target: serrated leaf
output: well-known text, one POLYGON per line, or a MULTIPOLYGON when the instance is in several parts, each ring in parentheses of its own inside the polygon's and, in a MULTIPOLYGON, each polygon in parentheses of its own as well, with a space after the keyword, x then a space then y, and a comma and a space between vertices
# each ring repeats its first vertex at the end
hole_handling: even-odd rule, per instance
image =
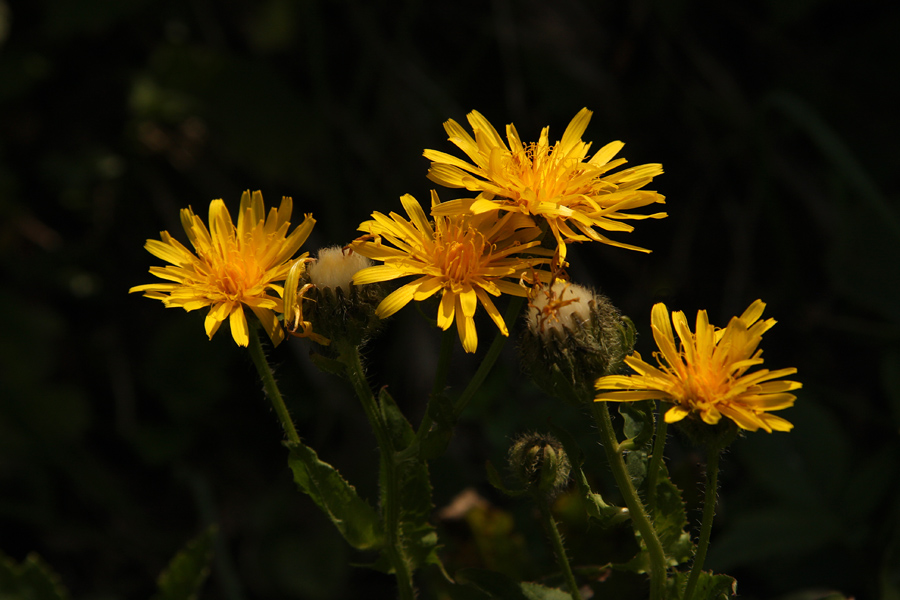
POLYGON ((518 582, 503 574, 492 571, 471 568, 458 571, 457 576, 458 582, 470 585, 494 598, 505 600, 572 600, 572 596, 568 593, 556 588, 552 588, 529 582, 518 582))
POLYGON ((379 548, 383 543, 383 535, 381 521, 378 514, 372 506, 358 495, 354 487, 344 480, 337 470, 329 464, 320 460, 315 451, 303 444, 286 442, 290 452, 288 462, 296 482, 303 492, 307 494, 331 520, 350 545, 362 550, 379 548))
POLYGON ((649 458, 647 452, 641 450, 639 451, 627 451, 623 452, 623 457, 626 468, 631 479, 636 489, 641 488, 647 475, 649 458))
POLYGON ((166 568, 160 575, 157 582, 159 592, 154 596, 154 600, 194 600, 204 582, 208 576, 213 555, 213 544, 218 528, 214 525, 187 543, 171 560, 166 568))
POLYGON ((657 483, 656 500, 656 505, 651 517, 670 566, 681 564, 691 559, 694 553, 694 545, 687 530, 688 524, 686 509, 679 489, 672 483, 665 465, 661 465, 660 475, 657 483))
POLYGON ((57 574, 35 553, 29 553, 19 566, 12 558, 0 553, 0 597, 18 600, 69 600, 69 594, 60 582, 57 574))
MULTIPOLYGON (((700 572, 698 579, 692 595, 692 600, 727 600, 737 594, 737 581, 728 575, 700 572)), ((689 576, 689 572, 679 572, 667 581, 668 592, 667 597, 671 600, 682 600, 689 576)))
MULTIPOLYGON (((428 564, 442 566, 436 552, 438 540, 433 526, 429 521, 433 509, 432 490, 427 462, 415 456, 397 461, 397 453, 390 459, 396 461, 394 466, 399 484, 400 520, 401 538, 403 542, 403 552, 413 571, 428 564)), ((379 394, 379 406, 395 449, 400 450, 409 446, 415 438, 415 431, 384 387, 379 394)), ((384 482, 382 482, 382 492, 384 492, 384 482)), ((383 506, 386 498, 382 498, 383 506)))

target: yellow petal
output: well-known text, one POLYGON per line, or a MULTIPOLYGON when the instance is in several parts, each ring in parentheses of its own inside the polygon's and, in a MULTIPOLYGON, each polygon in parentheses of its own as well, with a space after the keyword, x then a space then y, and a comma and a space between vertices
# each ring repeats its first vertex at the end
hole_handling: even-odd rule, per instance
MULTIPOLYGON (((386 319, 401 309, 412 300, 415 292, 418 289, 420 281, 418 280, 407 284, 397 289, 382 300, 376 309, 376 315, 382 319, 386 319)), ((354 285, 358 285, 354 280, 354 285)))
POLYGON ((223 302, 212 306, 205 319, 205 330, 210 340, 218 329, 223 321, 229 316, 233 309, 232 304, 223 302))
POLYGON ((229 323, 234 341, 240 346, 245 347, 249 346, 249 334, 247 321, 242 307, 239 305, 236 309, 231 312, 230 316, 229 323))
POLYGON ((440 303, 437 316, 437 325, 443 330, 448 329, 453 322, 456 302, 455 301, 455 294, 449 289, 445 288, 440 303))
POLYGON ((671 408, 665 413, 664 418, 665 422, 671 424, 679 421, 683 419, 690 414, 689 410, 679 405, 676 405, 671 408))

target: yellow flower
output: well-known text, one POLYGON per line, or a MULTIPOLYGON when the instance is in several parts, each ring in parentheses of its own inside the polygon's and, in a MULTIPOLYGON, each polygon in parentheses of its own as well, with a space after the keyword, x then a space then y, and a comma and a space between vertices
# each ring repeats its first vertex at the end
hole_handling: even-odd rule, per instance
POLYGON ((249 344, 248 326, 243 306, 249 307, 259 319, 272 341, 277 345, 285 337, 276 315, 283 311, 283 288, 275 283, 285 279, 292 265, 307 255, 291 259, 306 240, 316 221, 307 214, 302 224, 287 236, 292 208, 292 198, 284 197, 279 208, 272 208, 266 218, 261 191, 245 191, 242 196, 236 229, 223 200, 212 200, 209 211, 209 229, 190 208, 181 210, 181 221, 195 252, 182 245, 167 232, 161 232, 161 241, 149 239, 144 247, 153 255, 170 263, 164 267, 150 267, 150 274, 174 283, 155 283, 133 287, 128 292, 143 292, 146 297, 160 300, 168 307, 181 307, 188 311, 210 306, 205 320, 205 328, 210 340, 227 317, 235 342, 241 347, 249 344))
POLYGON ((709 323, 706 311, 697 311, 696 333, 692 333, 683 312, 673 312, 671 322, 665 304, 659 303, 652 308, 652 331, 660 352, 654 354, 660 367, 656 368, 643 361, 637 352, 624 360, 638 374, 629 376, 608 376, 598 379, 595 386, 599 390, 618 390, 602 392, 596 396, 596 401, 633 401, 649 399, 660 399, 675 404, 665 413, 665 421, 672 424, 695 412, 707 424, 717 424, 723 415, 745 430, 788 431, 794 426, 789 422, 768 412, 791 407, 797 397, 788 392, 801 388, 801 382, 774 380, 796 373, 795 367, 777 370, 760 369, 748 374, 748 368, 762 364, 762 350, 757 349, 763 333, 775 325, 775 319, 759 320, 766 305, 759 299, 750 305, 740 317, 733 317, 725 329, 716 328, 709 323), (671 323, 681 340, 680 349, 676 348, 671 323))
POLYGON ((660 193, 640 189, 663 171, 661 164, 646 164, 612 173, 613 169, 625 163, 625 158, 612 159, 625 144, 618 141, 609 143, 586 161, 590 143, 580 140, 593 112, 583 108, 571 121, 559 142, 549 145, 548 128, 544 128, 537 143, 523 144, 513 124, 506 126, 508 147, 492 125, 476 110, 466 115, 475 133, 474 139, 453 119, 443 124, 450 140, 472 160, 474 165, 441 151, 425 150, 424 156, 433 161, 427 176, 434 182, 452 188, 463 188, 480 193, 476 201, 448 201, 441 206, 440 215, 468 209, 475 214, 496 210, 515 211, 544 218, 557 241, 561 261, 565 260, 567 242, 592 240, 619 247, 648 252, 649 250, 612 240, 597 231, 630 232, 634 228, 622 220, 666 217, 667 213, 637 214, 626 211, 655 203, 665 203, 660 193))
MULTIPOLYGON (((385 263, 358 271, 351 282, 356 285, 375 283, 412 275, 418 277, 385 297, 376 308, 376 315, 383 319, 397 312, 412 300, 421 301, 443 291, 437 316, 437 325, 446 331, 455 320, 465 352, 475 352, 477 345, 477 335, 473 318, 479 302, 503 334, 508 335, 507 326, 490 297, 504 293, 523 297, 527 295, 526 287, 506 280, 529 276, 536 265, 549 262, 546 258, 512 256, 526 250, 538 254, 542 253, 535 238, 540 232, 526 216, 510 214, 498 219, 496 214, 476 216, 467 215, 437 216, 432 226, 417 200, 409 195, 403 195, 401 201, 411 221, 393 212, 389 217, 377 212, 373 213, 373 220, 362 223, 358 229, 369 234, 352 243, 352 250, 362 255, 385 263), (395 247, 386 246, 382 242, 388 242, 395 247)), ((437 194, 432 191, 432 208, 440 206, 437 194)))

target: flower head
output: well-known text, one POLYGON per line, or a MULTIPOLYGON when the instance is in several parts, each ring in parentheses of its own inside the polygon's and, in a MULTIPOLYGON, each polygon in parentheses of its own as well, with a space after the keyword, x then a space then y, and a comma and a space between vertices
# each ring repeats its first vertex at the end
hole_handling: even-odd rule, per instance
POLYGON ((266 217, 261 191, 247 192, 242 195, 236 228, 223 200, 213 200, 209 209, 209 229, 190 207, 181 211, 181 221, 195 252, 190 250, 165 231, 161 232, 161 240, 148 240, 144 247, 153 255, 172 264, 162 267, 150 267, 150 273, 171 283, 154 283, 133 287, 128 292, 144 292, 144 296, 160 300, 168 307, 180 307, 188 311, 210 306, 205 322, 206 333, 211 339, 224 321, 228 318, 234 341, 242 347, 249 344, 248 326, 243 307, 248 306, 257 317, 274 343, 279 344, 284 335, 275 313, 283 312, 283 288, 276 283, 285 279, 292 265, 306 256, 292 258, 306 240, 316 222, 311 215, 306 215, 304 221, 288 235, 293 199, 284 197, 279 208, 271 208, 266 217))
POLYGON ((351 280, 356 273, 373 265, 372 261, 346 247, 334 246, 320 249, 315 259, 306 259, 292 268, 284 284, 285 326, 291 334, 297 337, 307 337, 321 345, 330 345, 332 340, 345 341, 357 347, 380 327, 380 321, 375 314, 375 307, 385 296, 382 284, 354 285, 351 280))
POLYGON ((557 278, 549 285, 535 284, 530 293, 525 318, 526 326, 522 332, 519 345, 520 358, 523 369, 539 387, 550 395, 577 406, 593 400, 593 382, 596 378, 619 370, 625 355, 631 352, 633 338, 631 324, 606 297, 582 286, 557 278))
MULTIPOLYGON (((536 265, 549 262, 547 258, 525 257, 516 254, 527 250, 536 254, 541 252, 535 239, 539 232, 531 220, 520 214, 508 214, 499 219, 497 214, 437 216, 432 224, 416 199, 408 194, 400 199, 411 220, 394 213, 386 216, 378 212, 373 213, 373 220, 362 223, 358 229, 368 234, 350 245, 355 252, 383 263, 360 271, 352 278, 355 285, 386 281, 408 276, 417 276, 414 280, 402 286, 383 299, 375 312, 381 318, 386 318, 401 309, 412 300, 422 301, 442 291, 437 317, 437 325, 446 331, 455 320, 464 349, 473 353, 477 346, 477 334, 474 322, 474 315, 479 302, 503 334, 508 335, 507 325, 490 298, 504 293, 524 297, 527 293, 526 287, 506 279, 518 279, 529 274, 536 265)), ((437 194, 432 192, 432 208, 440 206, 437 194)))
POLYGON ((447 153, 425 149, 424 156, 433 161, 427 177, 440 184, 452 188, 463 188, 480 193, 475 201, 450 201, 441 205, 441 215, 464 208, 476 214, 496 210, 512 211, 544 218, 557 241, 561 261, 565 260, 567 242, 591 240, 634 250, 649 251, 611 239, 597 231, 628 232, 634 228, 622 220, 666 217, 666 213, 636 214, 627 211, 654 203, 664 203, 664 197, 657 192, 640 189, 663 171, 660 164, 646 164, 615 172, 610 172, 627 161, 623 158, 613 159, 624 144, 618 141, 609 143, 588 159, 589 142, 580 140, 593 112, 584 108, 573 118, 559 142, 549 144, 549 128, 544 128, 537 143, 523 144, 513 124, 506 126, 508 146, 493 127, 480 113, 473 111, 466 116, 474 132, 474 139, 453 119, 443 124, 450 140, 472 160, 474 165, 447 153))
POLYGON ((797 397, 788 392, 801 388, 801 382, 775 380, 796 373, 796 368, 775 370, 761 369, 748 373, 749 368, 762 364, 762 350, 758 349, 762 334, 776 324, 774 318, 760 321, 765 305, 760 299, 750 305, 740 317, 733 317, 725 329, 716 328, 709 323, 706 311, 698 311, 695 332, 691 332, 683 312, 673 312, 671 323, 666 305, 658 303, 652 309, 652 331, 659 350, 656 356, 659 368, 644 362, 637 352, 624 360, 638 374, 627 376, 608 376, 597 379, 596 390, 606 390, 596 395, 596 401, 632 401, 650 399, 660 399, 675 404, 664 414, 667 423, 679 421, 690 415, 699 417, 705 423, 715 425, 724 416, 732 420, 742 429, 753 431, 761 428, 768 432, 792 430, 791 423, 769 412, 791 407, 797 397), (681 341, 680 348, 675 345, 672 323, 681 341))

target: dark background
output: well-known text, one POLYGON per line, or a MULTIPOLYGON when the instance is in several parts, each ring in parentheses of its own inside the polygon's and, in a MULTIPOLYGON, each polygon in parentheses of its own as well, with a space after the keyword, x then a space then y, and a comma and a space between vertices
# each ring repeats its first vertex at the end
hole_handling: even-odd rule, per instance
MULTIPOLYGON (((474 2, 45 0, 13 3, 0 0, 0 470, 0 549, 18 561, 35 550, 58 572, 75 599, 142 598, 153 594, 155 577, 179 547, 213 521, 221 527, 216 563, 202 598, 390 598, 391 579, 349 564, 372 560, 351 551, 328 522, 292 485, 278 428, 244 350, 235 347, 226 329, 207 342, 200 314, 169 310, 126 290, 153 281, 146 268, 159 262, 141 247, 165 228, 184 241, 177 210, 190 204, 201 215, 214 197, 236 206, 243 189, 261 189, 269 204, 293 195, 297 213, 312 212, 319 221, 305 248, 348 243, 372 210, 399 210, 401 193, 428 199, 426 147, 455 153, 440 124, 476 108, 499 128, 511 121, 531 141, 546 124, 556 141, 580 107, 595 111, 584 138, 600 146, 619 138, 631 164, 662 162, 666 171, 652 186, 667 196, 668 219, 643 222, 624 240, 654 249, 650 256, 598 245, 576 247, 571 257, 573 279, 601 288, 646 332, 654 301, 692 314, 704 307, 719 326, 759 297, 779 323, 762 342, 770 368, 797 367, 803 385, 795 408, 779 413, 797 426, 790 434, 755 433, 737 442, 723 462, 721 501, 708 566, 736 576, 744 598, 807 598, 831 588, 857 598, 900 598, 900 480, 900 211, 896 197, 898 153, 897 5, 814 0, 718 3, 663 0, 612 2, 501 0, 474 2)), ((447 567, 487 566, 536 581, 553 569, 526 503, 508 501, 485 483, 484 459, 501 464, 511 435, 552 422, 578 428, 578 412, 547 399, 520 377, 512 345, 466 416, 446 457, 431 464, 438 508, 472 485, 489 504, 478 519, 442 521, 447 567)), ((347 386, 311 367, 306 343, 297 339, 270 352, 302 437, 371 498, 375 490, 375 443, 347 386)), ((372 384, 387 384, 414 422, 422 412, 440 339, 410 306, 369 347, 372 384)), ((575 564, 602 564, 628 544, 580 526, 575 519, 567 533, 575 564)), ((675 436, 670 451, 672 472, 695 511, 700 456, 675 436)), ((479 357, 457 356, 452 389, 459 391, 479 357)), ((609 476, 602 463, 587 466, 602 488, 609 476)), ((609 583, 639 598, 637 581, 609 583)), ((637 348, 649 355, 653 341, 645 333, 637 348)), ((437 589, 435 573, 425 573, 424 588, 437 589)), ((483 323, 481 353, 494 333, 483 323)))

